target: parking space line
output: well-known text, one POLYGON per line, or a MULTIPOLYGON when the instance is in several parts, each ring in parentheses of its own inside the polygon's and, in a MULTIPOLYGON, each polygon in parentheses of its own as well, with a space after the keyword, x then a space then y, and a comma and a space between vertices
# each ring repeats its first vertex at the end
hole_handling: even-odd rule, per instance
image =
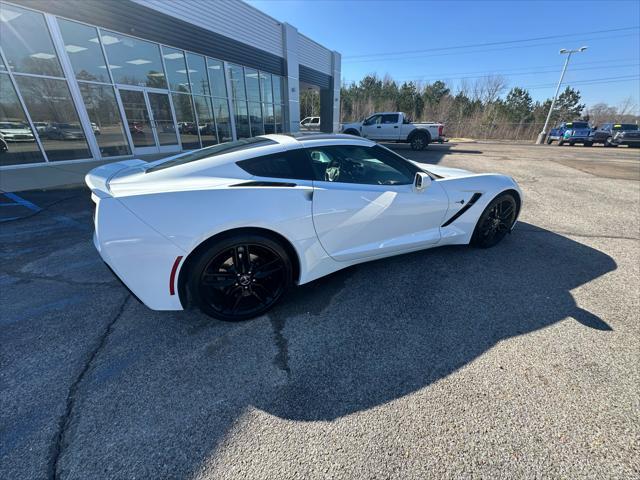
POLYGON ((13 193, 9 192, 4 192, 4 196, 14 201, 14 205, 18 204, 31 210, 37 212, 41 210, 41 208, 29 201, 13 193))

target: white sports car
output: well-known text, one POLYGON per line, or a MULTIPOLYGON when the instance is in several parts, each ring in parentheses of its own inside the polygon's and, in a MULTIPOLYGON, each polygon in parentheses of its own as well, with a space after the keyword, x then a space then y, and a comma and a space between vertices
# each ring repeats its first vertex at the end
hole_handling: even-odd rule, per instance
POLYGON ((121 280, 148 307, 159 310, 181 310, 193 304, 212 317, 225 320, 240 320, 259 316, 275 304, 292 284, 303 284, 353 264, 442 245, 473 244, 482 247, 493 246, 512 230, 522 205, 522 193, 513 178, 497 174, 475 174, 462 170, 414 163, 369 140, 348 135, 317 135, 267 135, 214 146, 147 163, 141 160, 128 160, 97 167, 85 177, 96 205, 94 243, 103 259, 121 280))

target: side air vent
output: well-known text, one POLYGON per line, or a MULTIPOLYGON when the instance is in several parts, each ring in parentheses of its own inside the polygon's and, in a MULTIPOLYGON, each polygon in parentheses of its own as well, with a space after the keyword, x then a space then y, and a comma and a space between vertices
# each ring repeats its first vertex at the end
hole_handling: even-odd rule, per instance
POLYGON ((295 187, 298 186, 294 183, 282 182, 260 181, 248 181, 246 182, 230 185, 230 187, 295 187))
POLYGON ((474 204, 482 195, 481 193, 474 193, 473 195, 466 205, 465 205, 457 212, 442 225, 442 227, 446 227, 452 223, 462 215, 470 208, 474 205, 474 204))

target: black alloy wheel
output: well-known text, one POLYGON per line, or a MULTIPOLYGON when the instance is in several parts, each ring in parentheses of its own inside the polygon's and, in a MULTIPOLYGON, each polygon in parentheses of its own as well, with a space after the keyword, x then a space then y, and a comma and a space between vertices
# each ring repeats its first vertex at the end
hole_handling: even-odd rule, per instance
POLYGON ((256 235, 239 235, 221 241, 201 256, 192 270, 189 282, 189 288, 195 303, 204 313, 220 320, 231 321, 245 320, 259 316, 269 310, 282 296, 292 284, 293 268, 287 253, 278 242, 266 236, 256 235))
POLYGON ((416 133, 412 138, 410 142, 411 149, 415 151, 419 151, 423 150, 427 147, 428 143, 428 139, 425 133, 416 133))
POLYGON ((495 198, 485 209, 479 219, 470 243, 474 245, 483 248, 488 248, 493 246, 500 242, 506 234, 510 232, 516 218, 517 212, 517 204, 515 198, 510 193, 505 193, 495 198))

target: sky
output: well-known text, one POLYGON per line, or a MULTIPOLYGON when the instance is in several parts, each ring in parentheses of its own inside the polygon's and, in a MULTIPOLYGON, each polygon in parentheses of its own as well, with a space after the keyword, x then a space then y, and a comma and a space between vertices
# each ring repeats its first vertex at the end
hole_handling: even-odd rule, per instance
POLYGON ((535 101, 552 97, 566 56, 558 53, 561 48, 574 49, 587 45, 586 51, 572 55, 563 84, 579 89, 587 106, 602 102, 617 106, 631 96, 637 114, 640 110, 640 0, 484 1, 402 0, 248 0, 250 4, 280 21, 290 23, 302 33, 325 46, 342 54, 342 81, 358 81, 368 73, 388 74, 400 82, 412 80, 426 83, 442 78, 455 89, 466 76, 467 83, 492 73, 505 76, 509 87, 520 86, 528 89, 535 101))

